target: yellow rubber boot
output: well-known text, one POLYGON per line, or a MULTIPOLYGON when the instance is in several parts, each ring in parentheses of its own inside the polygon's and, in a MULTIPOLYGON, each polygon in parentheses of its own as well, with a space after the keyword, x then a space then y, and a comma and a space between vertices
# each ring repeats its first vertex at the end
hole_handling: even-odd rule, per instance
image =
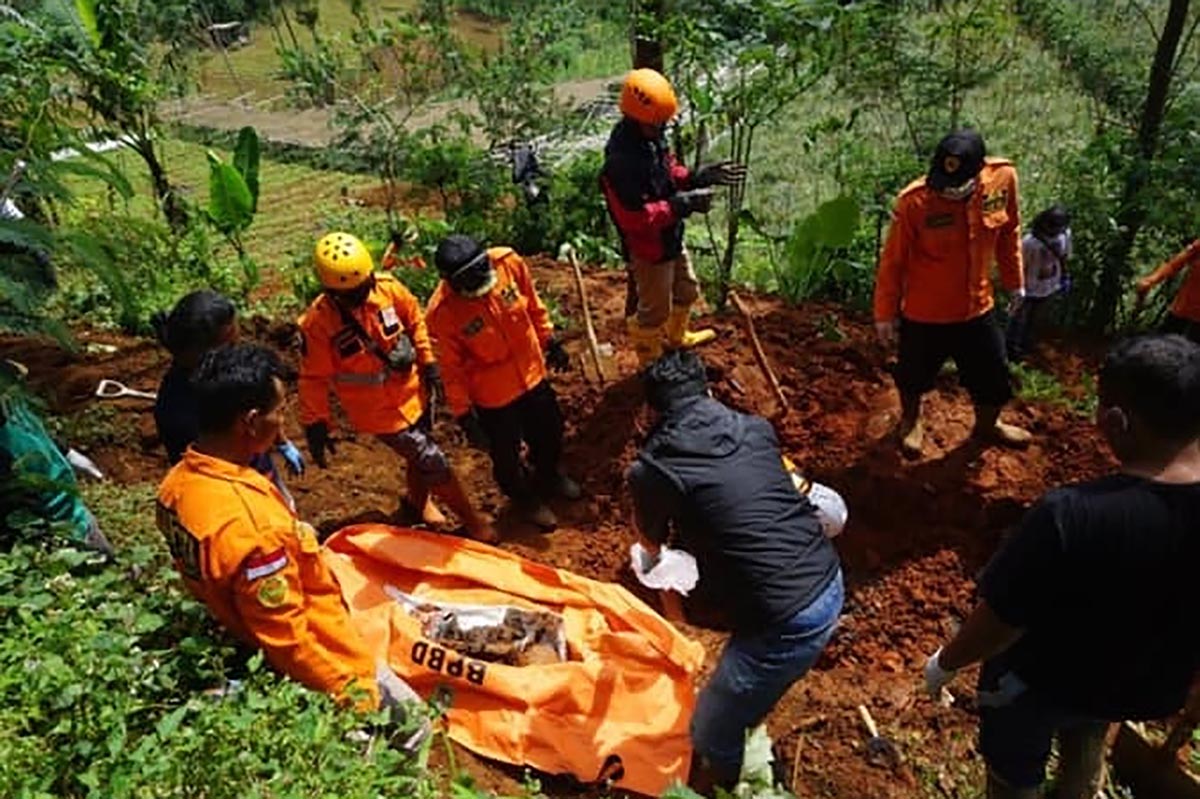
POLYGON ((632 345, 638 359, 639 368, 646 368, 663 354, 663 327, 644 327, 640 325, 630 327, 630 337, 632 345))
POLYGON ((710 342, 716 338, 716 332, 712 329, 702 329, 690 332, 687 328, 690 318, 690 307, 676 307, 670 313, 666 326, 667 345, 674 349, 690 348, 710 342))

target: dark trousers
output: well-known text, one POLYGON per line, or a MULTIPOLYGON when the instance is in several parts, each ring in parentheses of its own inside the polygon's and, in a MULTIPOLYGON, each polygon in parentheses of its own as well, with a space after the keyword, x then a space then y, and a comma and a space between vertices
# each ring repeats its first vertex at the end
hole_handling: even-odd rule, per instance
POLYGON ((563 420, 555 392, 546 380, 507 405, 499 408, 476 408, 478 418, 488 437, 494 477, 502 492, 516 503, 534 502, 540 494, 550 493, 557 478, 563 438, 563 420), (528 449, 528 463, 522 462, 521 447, 524 442, 528 449))
POLYGON ((1172 313, 1168 313, 1167 317, 1163 323, 1161 329, 1164 334, 1176 334, 1184 336, 1196 343, 1200 344, 1200 323, 1198 323, 1172 313))
POLYGON ((1020 362, 1032 349, 1035 328, 1039 325, 1039 320, 1044 314, 1051 297, 1037 298, 1029 297, 1024 299, 1014 315, 1009 320, 1006 332, 1006 347, 1008 358, 1011 362, 1020 362))
POLYGON ((902 394, 917 397, 932 389, 938 374, 947 359, 953 359, 957 367, 960 384, 966 389, 977 406, 1000 407, 1011 399, 1012 393, 1003 337, 991 313, 991 311, 972 320, 954 323, 925 323, 902 319, 899 337, 899 360, 895 381, 902 394))

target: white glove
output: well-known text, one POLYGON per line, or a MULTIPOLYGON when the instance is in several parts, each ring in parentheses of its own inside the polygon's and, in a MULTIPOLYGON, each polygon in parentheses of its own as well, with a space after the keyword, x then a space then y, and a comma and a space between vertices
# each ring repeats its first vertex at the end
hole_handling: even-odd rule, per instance
POLYGON ((670 590, 685 596, 694 588, 698 581, 698 566, 694 557, 687 553, 662 547, 657 559, 650 555, 640 543, 633 543, 630 548, 631 567, 640 583, 645 587, 657 590, 670 590))
POLYGON ((943 648, 939 648, 928 660, 924 669, 926 689, 930 697, 936 701, 942 701, 942 693, 945 688, 954 678, 957 672, 944 669, 940 663, 940 655, 943 648))
POLYGON ((96 480, 104 480, 104 475, 95 463, 85 455, 72 448, 67 451, 66 457, 71 466, 77 471, 90 477, 96 480))
POLYGON ((899 330, 900 324, 898 319, 889 321, 875 321, 875 327, 876 333, 880 343, 886 347, 891 347, 895 346, 898 340, 899 330))
MULTIPOLYGON (((407 720, 412 705, 420 706, 423 702, 422 698, 406 681, 401 678, 383 661, 377 661, 376 670, 376 678, 380 699, 380 707, 389 710, 392 720, 401 725, 407 720)), ((420 746, 432 733, 432 727, 428 719, 423 719, 420 726, 402 745, 403 749, 411 752, 417 750, 420 746)))
POLYGON ((1007 308, 1007 314, 1011 317, 1019 310, 1024 301, 1026 294, 1024 287, 1018 289, 1011 294, 1007 308))
POLYGON ((796 471, 789 471, 795 489, 808 500, 816 509, 819 522, 826 537, 833 538, 842 532, 848 520, 848 508, 843 498, 831 488, 808 480, 796 471))
POLYGON ((827 538, 834 538, 842 532, 848 520, 848 508, 842 496, 832 489, 821 484, 813 482, 808 493, 808 499, 816 508, 819 521, 827 538))

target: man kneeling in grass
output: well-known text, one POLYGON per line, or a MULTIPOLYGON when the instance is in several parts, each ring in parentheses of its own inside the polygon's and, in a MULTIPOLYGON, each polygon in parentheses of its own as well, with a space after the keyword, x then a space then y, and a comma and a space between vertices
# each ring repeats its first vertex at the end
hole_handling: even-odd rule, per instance
POLYGON ((1029 511, 1016 533, 991 560, 979 582, 980 602, 956 636, 929 660, 925 673, 928 690, 936 697, 959 669, 982 660, 978 699, 981 710, 980 749, 988 765, 988 799, 1034 799, 1039 796, 1054 737, 1060 745, 1059 799, 1094 799, 1102 785, 1105 737, 1111 721, 1164 718, 1181 710, 1200 664, 1200 631, 1194 618, 1194 573, 1200 554, 1200 348, 1182 336, 1142 337, 1120 343, 1109 353, 1100 371, 1097 423, 1120 464, 1117 474, 1051 491, 1029 511))

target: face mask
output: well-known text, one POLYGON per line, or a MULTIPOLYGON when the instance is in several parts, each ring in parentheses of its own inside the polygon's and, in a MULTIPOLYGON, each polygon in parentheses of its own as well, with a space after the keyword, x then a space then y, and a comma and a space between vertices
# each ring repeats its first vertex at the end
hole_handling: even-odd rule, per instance
POLYGON ((964 200, 973 194, 977 184, 977 180, 973 178, 962 185, 955 187, 949 187, 938 190, 938 194, 945 199, 955 201, 960 201, 964 200))
POLYGON ((492 267, 486 253, 482 253, 446 278, 451 287, 457 294, 471 298, 476 298, 484 295, 489 292, 496 282, 495 272, 492 267))

